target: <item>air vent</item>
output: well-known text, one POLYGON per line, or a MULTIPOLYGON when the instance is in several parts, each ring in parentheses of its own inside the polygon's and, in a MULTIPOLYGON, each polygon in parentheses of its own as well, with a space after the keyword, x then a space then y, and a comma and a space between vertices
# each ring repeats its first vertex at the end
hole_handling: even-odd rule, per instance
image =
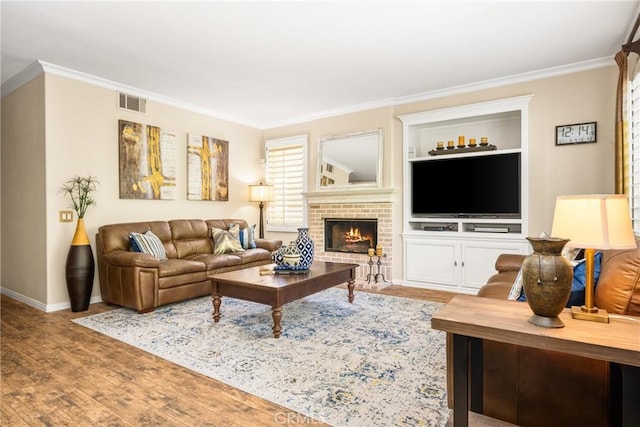
POLYGON ((145 113, 146 111, 146 99, 145 99, 124 93, 119 93, 119 107, 125 109, 133 111, 145 113))

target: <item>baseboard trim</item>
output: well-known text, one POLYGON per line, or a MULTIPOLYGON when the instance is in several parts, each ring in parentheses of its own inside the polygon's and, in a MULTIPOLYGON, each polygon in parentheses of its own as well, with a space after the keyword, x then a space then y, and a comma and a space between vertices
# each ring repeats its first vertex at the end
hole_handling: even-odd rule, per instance
MULTIPOLYGON (((46 304, 34 299, 4 287, 0 287, 0 293, 34 308, 47 313, 52 312, 68 309, 70 309, 70 304, 68 301, 60 303, 54 304, 46 304)), ((90 304, 102 302, 101 296, 93 296, 90 300, 90 304)))

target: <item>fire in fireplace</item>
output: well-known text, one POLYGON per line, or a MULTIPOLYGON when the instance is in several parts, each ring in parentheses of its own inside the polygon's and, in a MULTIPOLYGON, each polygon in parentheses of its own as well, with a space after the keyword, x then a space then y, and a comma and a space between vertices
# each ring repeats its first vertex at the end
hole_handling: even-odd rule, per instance
POLYGON ((377 238, 377 219, 324 219, 325 251, 332 252, 363 253, 367 253, 368 248, 376 246, 377 238))

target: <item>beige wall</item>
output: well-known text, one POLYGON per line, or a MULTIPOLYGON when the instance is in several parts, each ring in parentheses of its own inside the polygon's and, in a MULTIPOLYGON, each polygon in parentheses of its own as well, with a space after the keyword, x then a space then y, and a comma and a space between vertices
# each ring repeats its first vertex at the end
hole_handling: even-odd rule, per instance
MULTIPOLYGON (((556 195, 565 194, 598 193, 612 193, 614 189, 613 169, 614 165, 614 114, 617 66, 608 67, 451 96, 362 112, 264 131, 264 140, 299 133, 309 134, 310 150, 310 190, 314 188, 317 146, 318 137, 328 134, 339 134, 380 127, 384 128, 384 167, 383 176, 384 188, 394 188, 393 237, 393 265, 394 279, 401 279, 403 261, 402 246, 402 177, 404 172, 402 162, 402 124, 397 117, 401 115, 499 99, 533 94, 529 109, 529 235, 539 235, 542 231, 550 232, 552 218, 556 195), (555 146, 555 125, 597 121, 597 143, 566 146, 555 146)), ((287 235, 279 237, 286 241, 291 240, 287 235)))
MULTIPOLYGON (((95 234, 99 225, 120 222, 182 218, 210 218, 237 217, 258 222, 258 207, 248 202, 248 184, 259 181, 261 170, 259 164, 262 131, 153 102, 148 102, 146 115, 117 108, 117 91, 50 74, 45 75, 3 99, 3 196, 12 201, 2 205, 3 233, 2 239, 3 251, 2 287, 45 304, 47 309, 63 308, 68 300, 65 276, 66 255, 75 229, 75 217, 73 223, 59 223, 59 210, 68 210, 69 201, 58 192, 60 185, 74 175, 95 175, 101 183, 95 196, 97 205, 88 209, 85 219, 90 240, 95 254, 95 234), (119 199, 118 152, 118 119, 122 119, 158 126, 175 131, 177 136, 176 157, 177 196, 175 200, 123 200, 119 199), (186 201, 187 133, 198 133, 229 141, 230 160, 229 175, 229 202, 186 201), (29 125, 25 125, 25 118, 15 112, 29 111, 29 125), (18 153, 16 160, 9 158, 8 148, 14 148, 18 153), (26 145, 24 134, 14 139, 11 128, 27 134, 26 145), (27 108, 21 108, 25 100, 31 100, 27 108), (32 94, 34 85, 41 93, 32 94), (46 139, 42 129, 46 121, 46 139), (5 134, 5 120, 9 125, 5 134), (38 128, 40 133, 32 136, 38 128)), ((99 282, 95 274, 93 297, 99 297, 99 282)))
POLYGON ((45 154, 45 115, 44 102, 45 90, 44 85, 45 79, 42 75, 2 99, 1 135, 2 139, 1 181, 2 203, 1 221, 2 231, 1 249, 2 259, 2 286, 8 290, 22 295, 35 302, 45 303, 47 292, 47 278, 46 261, 47 257, 45 212, 46 208, 45 193, 46 170, 43 166, 45 154))
MULTIPOLYGON (((58 223, 58 211, 67 209, 68 203, 57 191, 61 183, 75 174, 97 176, 101 182, 96 198, 97 206, 90 208, 85 219, 92 244, 95 250, 94 234, 100 224, 153 219, 239 217, 258 222, 258 205, 248 202, 247 184, 259 181, 265 174, 258 161, 264 155, 264 140, 304 134, 309 137, 309 192, 315 189, 318 137, 382 128, 384 133, 383 187, 395 190, 393 221, 393 279, 402 280, 402 126, 397 116, 405 114, 529 94, 533 95, 529 110, 529 234, 534 235, 550 229, 555 196, 561 194, 610 193, 614 190, 613 168, 614 110, 617 67, 604 68, 429 100, 359 112, 261 131, 150 101, 146 115, 118 109, 116 91, 50 74, 40 77, 2 99, 2 288, 44 304, 49 309, 63 308, 67 301, 64 266, 75 223, 58 223), (177 199, 172 201, 120 200, 118 190, 117 122, 120 118, 171 129, 179 135, 177 150, 177 199), (192 132, 228 140, 230 144, 230 202, 198 202, 186 200, 186 134, 192 132), (589 121, 598 122, 598 143, 555 147, 555 126, 589 121)), ((286 242, 295 239, 295 233, 267 233, 266 238, 279 238, 286 242)), ((100 292, 96 275, 94 297, 100 292)))

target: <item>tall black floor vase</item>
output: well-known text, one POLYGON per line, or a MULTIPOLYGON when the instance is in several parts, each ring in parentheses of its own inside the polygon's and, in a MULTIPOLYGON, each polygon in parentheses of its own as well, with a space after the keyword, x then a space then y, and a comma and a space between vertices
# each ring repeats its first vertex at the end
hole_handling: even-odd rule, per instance
POLYGON ((68 253, 66 264, 66 278, 67 288, 70 300, 71 312, 88 311, 93 286, 94 272, 95 265, 93 255, 84 224, 83 218, 79 218, 75 234, 68 253))

